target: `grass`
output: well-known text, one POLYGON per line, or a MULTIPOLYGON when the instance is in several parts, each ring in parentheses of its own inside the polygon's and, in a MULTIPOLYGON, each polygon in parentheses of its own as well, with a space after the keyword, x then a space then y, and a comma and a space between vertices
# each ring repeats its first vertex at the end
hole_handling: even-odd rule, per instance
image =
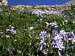
MULTIPOLYGON (((63 25, 63 22, 65 18, 63 16, 53 15, 46 15, 46 17, 40 17, 39 15, 39 17, 35 15, 30 14, 32 13, 27 13, 23 14, 25 13, 21 13, 18 11, 11 11, 13 10, 9 11, 9 10, 6 6, 4 10, 4 8, 2 8, 3 10, 0 14, 0 56, 14 56, 12 55, 19 56, 38 56, 36 55, 41 56, 47 56, 49 55, 44 55, 39 49, 39 42, 40 42, 39 38, 39 34, 41 30, 46 29, 49 31, 51 30, 48 28, 46 28, 46 23, 44 22, 51 22, 53 19, 57 21, 58 22, 59 30, 61 30, 61 28, 66 30, 67 31, 75 31, 75 23, 72 23, 72 21, 75 21, 74 15, 72 18, 71 16, 70 18, 70 14, 69 12, 65 12, 68 14, 64 14, 68 16, 69 16, 69 18, 67 18, 69 22, 67 23, 65 22, 64 24, 66 25, 63 25), (14 26, 17 32, 16 35, 12 36, 11 34, 7 36, 6 31, 7 28, 10 24, 14 26), (30 31, 30 27, 35 27, 31 30, 30 31), (10 15, 9 13, 10 11, 10 15), (43 20, 40 20, 41 19, 43 20)), ((50 52, 52 52, 52 56, 56 55, 54 53, 54 49, 51 48, 53 47, 49 46, 50 52)), ((72 50, 73 55, 71 56, 75 55, 75 53, 74 55, 75 49, 72 50)), ((50 45, 50 42, 48 44, 50 45)), ((47 40, 49 41, 51 40, 47 40)), ((71 54, 71 51, 70 52, 71 54)))

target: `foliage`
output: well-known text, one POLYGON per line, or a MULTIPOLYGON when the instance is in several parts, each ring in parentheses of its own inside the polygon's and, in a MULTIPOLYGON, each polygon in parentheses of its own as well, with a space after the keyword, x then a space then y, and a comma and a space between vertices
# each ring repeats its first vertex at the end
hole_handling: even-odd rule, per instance
MULTIPOLYGON (((51 31, 50 28, 46 27, 46 22, 50 22, 54 20, 57 21, 59 27, 58 27, 59 29, 57 30, 65 29, 67 31, 75 31, 75 23, 72 22, 75 21, 75 15, 74 15, 75 13, 72 15, 69 14, 74 12, 70 11, 72 12, 65 12, 65 16, 66 15, 70 17, 64 17, 64 15, 61 16, 57 15, 43 15, 44 17, 33 15, 30 13, 21 13, 21 12, 16 10, 15 12, 15 10, 11 10, 7 7, 2 7, 2 10, 4 11, 0 12, 0 56, 10 56, 14 55, 19 56, 38 56, 36 55, 40 56, 44 56, 44 55, 39 49, 39 42, 40 42, 39 38, 39 34, 41 30, 48 29, 46 30, 51 31), (6 34, 6 30, 7 28, 10 24, 14 26, 16 28, 17 34, 13 36, 12 35, 8 35, 6 34), (65 20, 68 20, 68 22, 65 22, 65 20), (33 29, 30 29, 30 27, 33 27, 33 29)), ((50 51, 51 54, 49 55, 55 56, 55 53, 53 48, 51 47, 50 40, 48 40, 48 43, 50 51)), ((69 52, 72 53, 73 51, 73 55, 70 56, 74 56, 75 48, 73 49, 71 49, 73 50, 69 52)))

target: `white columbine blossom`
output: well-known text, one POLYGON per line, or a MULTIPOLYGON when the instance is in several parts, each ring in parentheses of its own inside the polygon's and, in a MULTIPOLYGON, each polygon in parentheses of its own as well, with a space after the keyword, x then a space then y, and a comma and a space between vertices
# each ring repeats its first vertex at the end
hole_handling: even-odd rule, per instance
POLYGON ((53 26, 57 26, 57 22, 55 21, 53 22, 51 22, 50 25, 53 26))
POLYGON ((16 34, 16 31, 13 26, 9 25, 9 26, 6 30, 6 31, 11 33, 12 34, 16 34))
POLYGON ((63 37, 61 35, 58 34, 53 37, 53 42, 51 43, 55 46, 54 47, 59 49, 60 50, 64 49, 65 47, 64 48, 62 39, 63 37))
POLYGON ((41 31, 40 35, 39 33, 40 39, 40 50, 43 50, 46 46, 45 40, 46 38, 46 31, 41 31))

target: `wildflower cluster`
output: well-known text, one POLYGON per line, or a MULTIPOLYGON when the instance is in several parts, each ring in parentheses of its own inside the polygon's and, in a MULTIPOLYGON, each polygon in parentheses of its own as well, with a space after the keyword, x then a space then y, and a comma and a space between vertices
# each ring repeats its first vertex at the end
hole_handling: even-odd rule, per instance
POLYGON ((52 35, 51 33, 52 37, 51 35, 52 39, 51 37, 53 47, 57 49, 57 51, 56 51, 58 54, 58 56, 61 56, 61 52, 59 51, 63 51, 61 50, 65 48, 63 44, 63 39, 62 41, 63 37, 58 33, 58 26, 56 21, 50 23, 51 29, 52 35))
MULTIPOLYGON (((66 46, 65 48, 65 43, 67 43, 67 44, 71 42, 74 43, 75 41, 75 36, 74 32, 67 32, 64 30, 62 30, 58 31, 58 26, 56 21, 49 23, 47 23, 49 27, 50 25, 51 29, 51 35, 50 33, 51 37, 50 35, 51 39, 51 40, 53 48, 57 49, 58 50, 57 53, 58 51, 58 56, 61 56, 61 52, 59 51, 62 51, 64 49, 65 51, 66 46)), ((45 39, 46 37, 47 32, 46 31, 42 31, 40 34, 40 42, 41 40, 40 44, 41 48, 40 46, 41 50, 45 47, 46 47, 45 39)))
POLYGON ((17 33, 16 32, 15 28, 11 25, 8 25, 10 26, 6 29, 6 33, 7 32, 13 35, 17 33))
POLYGON ((39 33, 40 37, 40 50, 42 50, 44 54, 47 54, 46 50, 47 52, 46 45, 46 36, 47 32, 45 31, 41 31, 40 35, 39 33))
POLYGON ((51 40, 53 40, 52 45, 53 43, 53 47, 58 48, 60 50, 61 50, 66 47, 63 46, 63 42, 62 39, 63 37, 61 35, 57 34, 54 36, 53 35, 53 39, 51 40))
POLYGON ((46 47, 45 39, 46 37, 46 31, 42 31, 40 34, 40 50, 41 50, 46 47))

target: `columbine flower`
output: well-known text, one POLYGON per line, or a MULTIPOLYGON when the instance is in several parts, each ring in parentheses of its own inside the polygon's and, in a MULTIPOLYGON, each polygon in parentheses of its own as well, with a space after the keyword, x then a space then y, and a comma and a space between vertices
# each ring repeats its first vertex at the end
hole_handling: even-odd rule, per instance
POLYGON ((51 28, 52 32, 53 30, 57 30, 57 28, 58 26, 56 21, 50 23, 51 28))
POLYGON ((46 43, 45 42, 41 40, 40 45, 40 50, 44 50, 42 49, 46 48, 46 43))
POLYGON ((71 33, 71 39, 74 43, 75 41, 75 35, 72 31, 71 33))
POLYGON ((40 39, 44 41, 45 41, 46 33, 48 32, 44 31, 40 31, 42 32, 38 35, 40 35, 40 39))
POLYGON ((16 31, 13 26, 9 25, 9 26, 6 30, 6 31, 11 33, 12 34, 16 34, 16 31))
POLYGON ((67 34, 68 38, 68 40, 72 40, 74 37, 72 32, 68 32, 67 34))
POLYGON ((46 31, 41 31, 40 35, 39 33, 40 39, 40 50, 44 50, 42 49, 46 48, 45 37, 46 39, 46 31))
POLYGON ((53 26, 57 26, 57 22, 55 21, 53 22, 51 22, 50 25, 53 26))
POLYGON ((53 42, 52 43, 54 47, 60 49, 58 50, 63 50, 61 49, 65 48, 63 45, 62 37, 63 38, 61 35, 57 34, 57 35, 53 37, 53 42))

